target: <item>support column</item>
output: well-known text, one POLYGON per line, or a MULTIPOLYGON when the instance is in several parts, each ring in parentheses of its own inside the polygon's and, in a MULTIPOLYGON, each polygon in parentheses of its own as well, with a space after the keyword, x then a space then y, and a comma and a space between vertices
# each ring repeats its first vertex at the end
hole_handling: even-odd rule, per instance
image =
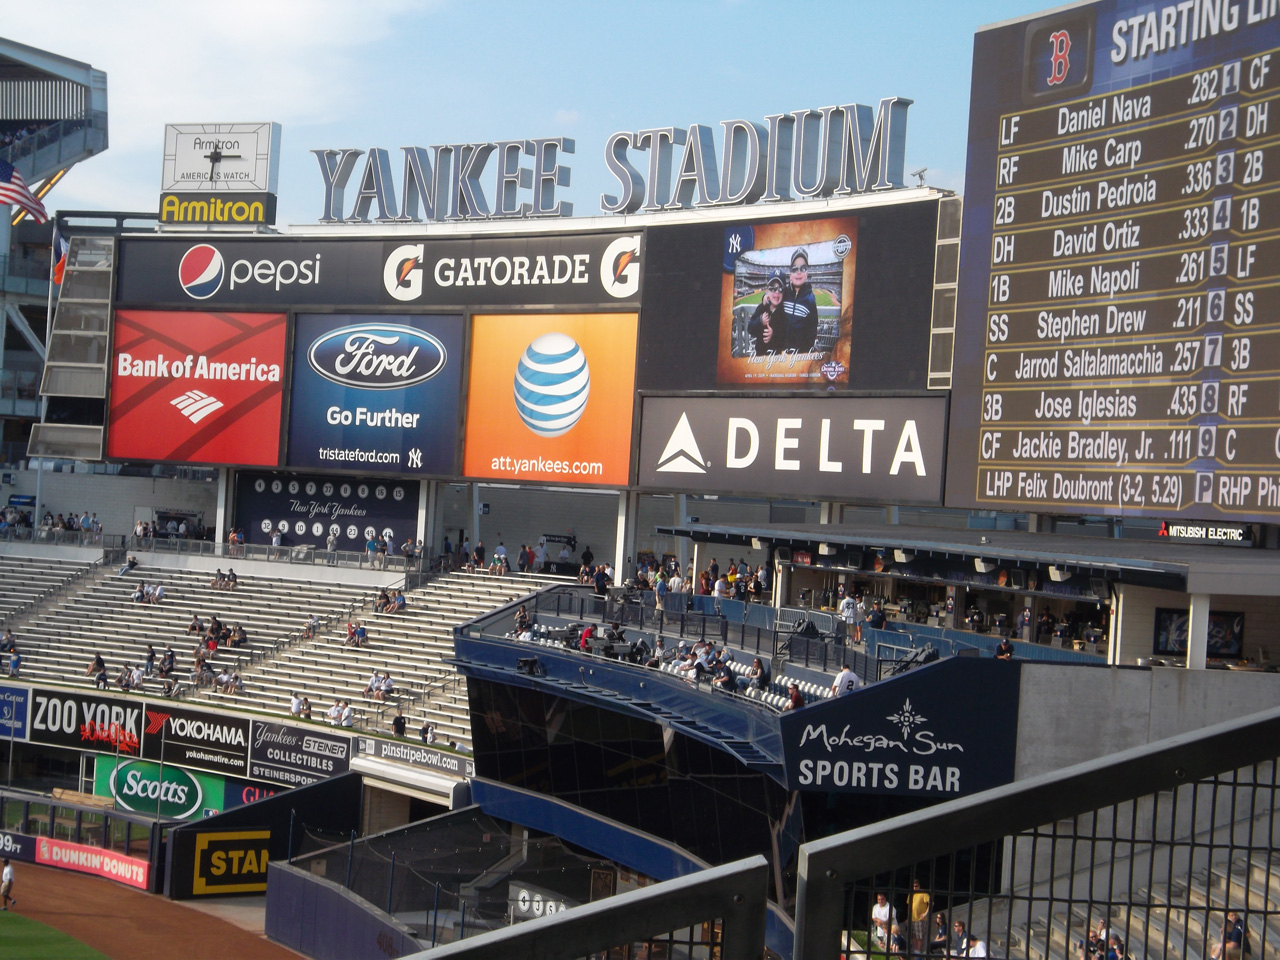
POLYGON ((1111 612, 1108 635, 1108 646, 1107 661, 1108 665, 1115 666, 1121 662, 1121 641, 1122 635, 1120 627, 1123 617, 1125 586, 1119 583, 1115 585, 1114 600, 1111 605, 1111 612))
POLYGON ((437 541, 436 518, 438 499, 439 481, 431 480, 420 484, 420 494, 418 510, 417 537, 423 541, 422 560, 439 555, 439 547, 437 541))
POLYGON ((1198 669, 1202 670, 1206 668, 1209 615, 1211 597, 1207 594, 1192 594, 1190 600, 1187 643, 1187 669, 1198 669))
POLYGON ((215 544, 225 543, 228 535, 229 468, 218 468, 218 483, 216 500, 217 506, 215 525, 215 544))
POLYGON ((639 494, 621 490, 618 495, 617 523, 615 544, 614 581, 618 586, 631 575, 635 556, 635 529, 639 498, 639 494))
MULTIPOLYGON (((678 526, 684 526, 686 520, 687 496, 682 493, 674 496, 673 523, 678 526)), ((682 578, 689 559, 689 542, 687 538, 677 537, 674 545, 676 554, 680 564, 682 578)))
POLYGON ((480 484, 474 480, 471 484, 470 526, 469 535, 473 551, 481 539, 479 526, 480 522, 480 484))
POLYGON ((824 501, 819 503, 819 524, 838 524, 840 517, 840 504, 836 502, 824 501))

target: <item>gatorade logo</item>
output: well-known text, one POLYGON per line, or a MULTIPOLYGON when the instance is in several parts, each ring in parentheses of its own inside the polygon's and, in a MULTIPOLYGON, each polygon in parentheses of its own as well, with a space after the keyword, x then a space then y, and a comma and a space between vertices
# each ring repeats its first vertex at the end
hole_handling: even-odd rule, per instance
POLYGON ((221 254, 216 248, 207 244, 200 244, 190 248, 183 256, 179 266, 179 281, 185 293, 194 299, 203 300, 215 295, 221 287, 226 273, 225 263, 221 254))

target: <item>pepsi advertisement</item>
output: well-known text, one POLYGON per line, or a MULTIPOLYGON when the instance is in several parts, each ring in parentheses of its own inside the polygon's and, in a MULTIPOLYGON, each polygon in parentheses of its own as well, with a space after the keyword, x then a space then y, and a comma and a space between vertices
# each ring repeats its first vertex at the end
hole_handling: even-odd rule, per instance
POLYGON ((451 476, 455 474, 465 321, 459 316, 303 314, 296 317, 287 462, 289 466, 367 473, 451 476))

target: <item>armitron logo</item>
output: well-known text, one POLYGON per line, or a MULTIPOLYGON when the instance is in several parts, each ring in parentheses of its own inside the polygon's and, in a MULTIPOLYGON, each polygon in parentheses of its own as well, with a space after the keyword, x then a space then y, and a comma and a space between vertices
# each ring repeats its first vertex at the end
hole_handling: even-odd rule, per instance
POLYGON ((359 388, 384 390, 404 388, 430 379, 444 369, 448 357, 444 344, 431 334, 410 327, 387 324, 363 324, 334 330, 315 340, 308 350, 308 364, 321 376, 335 383, 359 388))
POLYGON ((403 301, 412 301, 421 296, 423 287, 422 268, 425 249, 424 244, 409 244, 396 247, 385 261, 383 278, 385 290, 394 298, 403 301))
POLYGON ((705 463, 694 435, 686 413, 682 411, 681 416, 668 441, 660 457, 656 472, 706 473, 705 463))
POLYGON ((640 254, 640 235, 621 237, 611 242, 602 255, 600 267, 600 276, 603 287, 608 294, 616 298, 622 298, 634 296, 638 290, 640 278, 639 260, 640 254))
POLYGON ((221 401, 198 390, 190 390, 171 401, 171 405, 177 407, 185 417, 193 423, 198 423, 206 417, 224 406, 221 401))
POLYGON ((183 256, 179 266, 179 282, 188 296, 198 300, 208 299, 218 292, 222 285, 226 272, 224 261, 220 252, 209 244, 200 244, 190 248, 183 256))

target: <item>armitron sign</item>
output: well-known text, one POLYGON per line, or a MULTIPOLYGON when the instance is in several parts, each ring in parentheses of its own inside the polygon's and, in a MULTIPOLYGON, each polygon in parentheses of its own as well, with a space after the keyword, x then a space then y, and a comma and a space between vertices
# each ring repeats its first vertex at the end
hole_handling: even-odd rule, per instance
POLYGON ((266 891, 270 830, 253 830, 249 831, 201 832, 196 836, 193 893, 198 896, 207 895, 262 892, 266 891))
POLYGON ((222 224, 267 225, 276 223, 276 197, 271 194, 236 194, 220 197, 215 195, 191 193, 166 193, 161 195, 160 208, 160 222, 168 224, 222 224))

